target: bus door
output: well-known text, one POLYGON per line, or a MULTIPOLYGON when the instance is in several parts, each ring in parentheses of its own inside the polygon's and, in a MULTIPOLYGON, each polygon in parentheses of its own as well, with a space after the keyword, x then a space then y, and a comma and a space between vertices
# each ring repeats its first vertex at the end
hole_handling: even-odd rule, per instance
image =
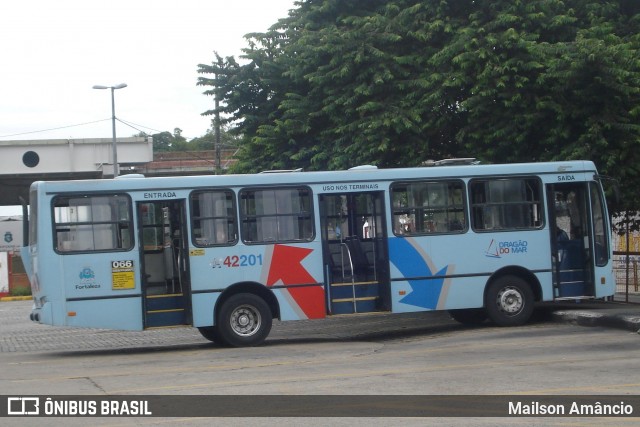
POLYGON ((139 233, 143 299, 144 321, 145 328, 184 325, 190 325, 192 321, 190 302, 191 298, 189 274, 185 199, 144 202, 137 203, 139 233))
POLYGON ((347 314, 390 310, 390 293, 386 228, 384 214, 384 192, 364 192, 362 193, 328 194, 319 194, 323 251, 328 314, 347 314))
POLYGON ((593 225, 591 220, 588 187, 589 183, 579 182, 577 183, 563 183, 547 185, 547 191, 551 239, 551 247, 553 271, 554 298, 570 298, 591 297, 595 296, 594 290, 593 251, 592 239, 593 231, 593 225))

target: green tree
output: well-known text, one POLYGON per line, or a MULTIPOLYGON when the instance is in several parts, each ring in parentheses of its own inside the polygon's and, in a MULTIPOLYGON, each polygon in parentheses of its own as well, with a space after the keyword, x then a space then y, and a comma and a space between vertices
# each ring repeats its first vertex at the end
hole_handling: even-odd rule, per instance
POLYGON ((154 152, 161 152, 170 151, 173 138, 173 136, 169 131, 165 131, 160 133, 154 134, 152 135, 153 141, 153 146, 154 152))
MULTIPOLYGON (((182 131, 180 128, 175 128, 173 134, 167 131, 162 132, 152 135, 153 141, 153 147, 155 152, 178 151, 188 151, 189 149, 187 140, 181 135, 182 131)), ((146 136, 146 134, 142 134, 139 136, 146 136)))
POLYGON ((430 158, 476 157, 486 162, 507 162, 576 159, 593 159, 602 172, 624 181, 623 207, 640 207, 640 197, 633 188, 640 180, 640 172, 635 165, 640 159, 640 3, 636 0, 501 0, 483 3, 476 0, 305 0, 267 32, 248 35, 242 61, 217 56, 211 66, 199 65, 200 76, 199 81, 220 104, 214 111, 223 115, 242 142, 237 171, 253 171, 274 168, 334 169, 369 163, 384 167, 414 165, 430 158))
MULTIPOLYGON (((204 136, 194 138, 188 142, 189 150, 214 150, 216 146, 215 130, 210 128, 204 136)), ((239 140, 240 138, 230 133, 228 125, 223 125, 220 130, 220 139, 219 143, 222 148, 237 148, 239 145, 239 140)))

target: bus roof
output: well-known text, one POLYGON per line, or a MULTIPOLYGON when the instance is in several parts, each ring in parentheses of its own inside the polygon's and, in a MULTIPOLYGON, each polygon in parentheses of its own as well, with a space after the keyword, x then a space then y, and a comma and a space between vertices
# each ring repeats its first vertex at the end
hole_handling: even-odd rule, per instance
POLYGON ((123 175, 115 179, 103 179, 36 182, 32 185, 42 186, 49 193, 88 191, 126 190, 139 191, 150 189, 170 189, 209 187, 234 187, 288 185, 309 185, 326 183, 339 184, 344 182, 412 180, 416 179, 469 178, 493 175, 535 175, 564 173, 597 172, 593 162, 582 160, 569 161, 530 163, 472 165, 456 165, 437 167, 431 166, 423 167, 379 169, 371 166, 353 168, 349 170, 304 172, 297 170, 287 172, 259 174, 178 176, 145 178, 138 174, 130 176, 123 175))

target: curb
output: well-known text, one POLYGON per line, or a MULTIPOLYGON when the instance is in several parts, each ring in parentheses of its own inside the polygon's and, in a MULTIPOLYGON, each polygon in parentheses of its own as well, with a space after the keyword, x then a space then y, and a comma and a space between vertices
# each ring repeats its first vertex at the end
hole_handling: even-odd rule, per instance
POLYGON ((33 297, 31 296, 18 296, 16 297, 2 297, 0 298, 0 302, 15 301, 24 301, 33 299, 33 297))
POLYGON ((640 333, 640 316, 636 314, 627 313, 611 314, 592 311, 557 311, 551 314, 557 320, 572 323, 581 326, 599 326, 620 329, 640 333))

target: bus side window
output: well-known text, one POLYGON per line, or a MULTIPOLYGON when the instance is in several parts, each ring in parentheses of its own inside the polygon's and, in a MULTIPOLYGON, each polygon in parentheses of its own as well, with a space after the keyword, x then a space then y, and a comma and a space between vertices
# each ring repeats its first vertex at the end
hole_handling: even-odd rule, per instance
POLYGON ((54 198, 53 205, 54 210, 55 244, 56 250, 61 253, 78 252, 84 252, 131 249, 132 243, 129 232, 132 228, 131 211, 131 202, 127 195, 97 195, 65 197, 61 196, 54 198))
POLYGON ((464 185, 462 181, 453 180, 433 181, 402 183, 396 183, 392 185, 391 194, 393 210, 394 234, 399 235, 409 235, 455 233, 465 232, 466 222, 465 214, 464 185))
POLYGON ((191 208, 193 237, 195 246, 203 247, 221 245, 231 245, 237 243, 237 228, 235 204, 233 191, 227 190, 207 190, 195 192, 191 194, 191 208))
POLYGON ((311 241, 314 235, 311 198, 311 191, 305 187, 288 188, 265 189, 255 190, 243 190, 240 194, 240 213, 242 228, 242 240, 248 243, 269 243, 293 241, 311 241))
POLYGON ((472 180, 469 186, 473 224, 473 228, 480 231, 489 230, 521 230, 541 228, 543 224, 541 216, 542 208, 542 194, 540 181, 536 178, 491 178, 480 180, 472 180))

